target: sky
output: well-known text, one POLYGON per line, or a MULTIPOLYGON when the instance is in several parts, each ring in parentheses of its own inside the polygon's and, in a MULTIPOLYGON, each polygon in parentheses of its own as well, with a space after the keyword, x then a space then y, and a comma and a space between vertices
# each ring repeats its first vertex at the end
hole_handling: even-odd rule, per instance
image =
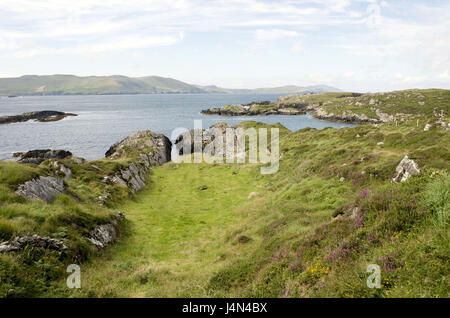
POLYGON ((47 75, 53 74, 96 75, 124 75, 132 77, 155 75, 173 78, 194 84, 236 88, 272 87, 286 85, 309 85, 326 84, 348 91, 370 92, 412 88, 450 88, 450 1, 401 0, 393 1, 369 0, 176 0, 0 0, 0 77, 15 77, 28 74, 47 75))

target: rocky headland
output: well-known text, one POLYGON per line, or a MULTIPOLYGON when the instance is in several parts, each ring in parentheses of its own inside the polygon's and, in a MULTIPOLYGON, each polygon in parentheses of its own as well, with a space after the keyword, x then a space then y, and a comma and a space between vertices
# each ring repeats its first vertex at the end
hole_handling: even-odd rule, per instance
POLYGON ((229 105, 218 108, 213 107, 200 112, 203 114, 225 116, 246 116, 269 115, 301 115, 308 114, 317 119, 336 122, 363 124, 378 124, 390 122, 404 122, 425 119, 429 121, 430 117, 439 119, 436 126, 442 125, 440 119, 448 113, 441 107, 447 100, 446 95, 438 96, 434 90, 425 91, 411 90, 380 93, 369 93, 365 94, 357 93, 328 93, 279 96, 276 102, 264 101, 256 101, 248 104, 234 105, 229 105))
POLYGON ((0 124, 8 124, 12 123, 25 122, 31 120, 35 120, 39 122, 49 122, 62 120, 64 118, 70 116, 77 116, 77 114, 46 110, 44 111, 27 112, 18 115, 4 116, 0 116, 0 124))

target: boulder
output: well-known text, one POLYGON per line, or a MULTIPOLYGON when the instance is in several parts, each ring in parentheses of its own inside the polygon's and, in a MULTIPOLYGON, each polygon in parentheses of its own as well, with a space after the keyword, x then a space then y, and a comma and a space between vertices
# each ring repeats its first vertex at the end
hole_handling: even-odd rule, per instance
POLYGON ((87 239, 99 249, 101 249, 114 242, 119 238, 118 232, 112 224, 108 223, 109 224, 103 224, 96 227, 91 231, 89 236, 87 239))
POLYGON ((149 171, 149 167, 144 164, 131 163, 126 169, 123 169, 116 173, 112 178, 112 182, 123 185, 129 188, 134 194, 145 187, 147 179, 147 175, 149 171))
POLYGON ((62 150, 56 150, 46 149, 44 150, 32 150, 20 155, 20 159, 17 161, 20 163, 26 163, 39 164, 46 160, 51 159, 63 159, 67 157, 72 156, 72 153, 68 151, 62 150))
POLYGON ((189 153, 184 153, 186 149, 190 149, 190 153, 199 152, 202 152, 205 147, 212 141, 211 137, 211 133, 207 130, 201 129, 193 129, 189 131, 182 134, 178 136, 175 142, 176 149, 177 149, 180 155, 189 154, 189 153))
POLYGON ((172 143, 167 137, 162 134, 158 134, 148 130, 136 132, 137 133, 127 137, 121 141, 112 145, 106 153, 105 157, 113 159, 131 157, 135 156, 148 161, 148 163, 154 166, 162 164, 171 160, 171 151, 172 143), (146 155, 146 159, 142 158, 142 155, 146 155))
POLYGON ((119 222, 125 219, 124 214, 120 211, 115 211, 116 215, 114 219, 111 222, 99 225, 96 226, 89 234, 87 238, 93 245, 99 249, 105 248, 107 246, 117 241, 120 237, 120 232, 118 228, 119 222))
POLYGON ((64 185, 64 182, 60 179, 52 177, 48 177, 40 176, 40 177, 26 182, 23 184, 19 185, 18 189, 15 193, 24 197, 28 199, 39 199, 47 203, 51 203, 55 196, 66 193, 64 185))
POLYGON ((118 171, 115 175, 104 180, 106 182, 111 182, 125 186, 135 193, 145 187, 150 167, 160 165, 171 160, 171 151, 172 143, 166 136, 146 130, 147 131, 140 131, 133 135, 129 136, 121 141, 112 145, 106 153, 106 157, 111 159, 124 158, 136 158, 135 162, 130 163, 127 167, 118 171))
POLYGON ((235 129, 239 128, 239 125, 231 126, 225 122, 219 122, 211 126, 210 126, 208 130, 193 129, 180 135, 175 141, 175 145, 180 155, 204 151, 212 156, 219 157, 225 156, 229 158, 237 157, 245 154, 236 152, 238 140, 235 129), (226 134, 227 129, 233 129, 233 140, 228 141, 226 134), (190 150, 185 154, 185 149, 190 150), (221 134, 223 138, 216 138, 220 136, 221 134))
POLYGON ((401 161, 397 167, 396 170, 396 175, 392 180, 395 182, 403 182, 407 180, 410 176, 414 175, 418 175, 420 172, 420 170, 417 164, 417 163, 410 159, 409 159, 407 155, 405 155, 405 156, 401 161))

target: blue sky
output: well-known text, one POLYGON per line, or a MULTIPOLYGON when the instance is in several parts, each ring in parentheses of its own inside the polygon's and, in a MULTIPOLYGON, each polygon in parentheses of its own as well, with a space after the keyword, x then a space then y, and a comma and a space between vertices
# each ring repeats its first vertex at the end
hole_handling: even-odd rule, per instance
POLYGON ((450 88, 450 1, 310 0, 264 0, 150 0, 109 0, 105 1, 89 0, 0 0, 0 77, 13 77, 29 74, 121 75, 134 76, 158 75, 175 78, 190 83, 235 88, 249 88, 288 85, 304 85, 325 84, 352 91, 385 91, 397 89, 438 87, 450 88))

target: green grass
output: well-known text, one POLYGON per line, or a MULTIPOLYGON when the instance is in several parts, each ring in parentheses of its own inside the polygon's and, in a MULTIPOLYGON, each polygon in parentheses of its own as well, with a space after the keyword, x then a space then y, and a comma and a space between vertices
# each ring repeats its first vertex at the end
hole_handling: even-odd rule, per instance
POLYGON ((75 261, 83 261, 95 253, 94 248, 84 238, 96 225, 108 222, 115 216, 107 207, 129 198, 130 191, 124 187, 117 185, 106 185, 101 181, 104 175, 108 175, 124 165, 125 161, 121 160, 113 162, 108 160, 92 162, 80 165, 76 164, 69 159, 59 161, 74 171, 74 178, 65 181, 68 194, 57 196, 52 204, 47 204, 39 200, 28 200, 14 193, 19 185, 40 175, 54 175, 55 171, 51 162, 47 161, 38 166, 30 164, 20 164, 13 162, 0 162, 0 242, 12 240, 15 236, 25 236, 34 235, 49 236, 64 241, 70 248, 64 252, 46 251, 28 248, 18 253, 0 254, 0 297, 27 297, 38 296, 48 288, 54 280, 65 275, 65 266, 75 261), (105 207, 98 204, 98 194, 110 193, 111 199, 105 207), (94 168, 92 164, 96 165, 101 171, 94 168))
MULTIPOLYGON (((238 206, 247 200, 247 196, 262 183, 262 178, 258 173, 257 167, 251 166, 192 164, 168 164, 163 167, 155 168, 151 177, 152 183, 131 201, 120 207, 128 220, 123 239, 115 246, 106 250, 102 256, 82 265, 83 285, 80 291, 71 292, 64 287, 64 280, 56 291, 57 296, 134 297, 204 297, 208 295, 205 285, 212 274, 217 268, 221 268, 234 254, 240 254, 250 249, 238 241, 239 234, 227 236, 228 232, 243 222, 247 216, 246 211, 238 210, 238 206)), ((50 295, 55 295, 51 290, 50 295)))

